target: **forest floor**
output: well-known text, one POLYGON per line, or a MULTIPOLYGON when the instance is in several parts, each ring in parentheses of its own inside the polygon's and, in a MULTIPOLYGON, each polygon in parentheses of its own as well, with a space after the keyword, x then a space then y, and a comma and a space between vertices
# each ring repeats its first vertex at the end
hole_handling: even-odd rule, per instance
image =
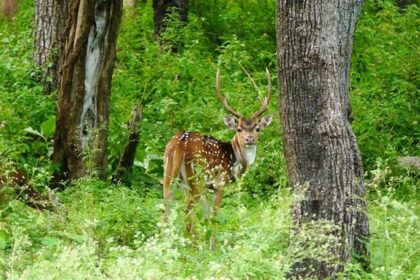
MULTIPOLYGON (((179 129, 193 130, 227 140, 233 135, 223 125, 223 110, 214 92, 215 69, 222 69, 222 86, 233 106, 249 114, 266 88, 265 67, 276 72, 275 1, 216 1, 191 1, 189 23, 179 30, 176 20, 164 36, 181 46, 177 54, 157 43, 153 33, 153 19, 150 1, 124 13, 118 45, 118 53, 114 73, 108 149, 110 175, 115 167, 126 137, 125 126, 133 104, 140 102, 144 105, 144 117, 141 124, 141 136, 132 177, 128 185, 115 185, 95 179, 93 169, 87 177, 74 182, 61 192, 51 191, 48 186, 55 167, 50 162, 55 126, 55 94, 45 95, 39 81, 39 71, 32 63, 33 37, 33 0, 23 0, 18 15, 14 20, 0 19, 0 177, 17 167, 24 172, 28 183, 40 192, 57 195, 60 202, 53 210, 37 210, 27 206, 25 196, 0 189, 0 279, 284 279, 293 261, 300 256, 290 242, 290 206, 293 200, 289 189, 279 134, 278 98, 273 98, 268 110, 274 117, 273 124, 261 133, 257 161, 241 182, 229 187, 216 220, 209 221, 211 194, 199 201, 195 218, 195 236, 185 234, 184 191, 178 188, 168 223, 162 223, 163 204, 161 187, 163 150, 167 140, 179 129), (258 92, 240 66, 248 70, 260 88, 258 92), (209 248, 212 235, 217 239, 214 248, 209 248)), ((371 257, 370 271, 363 271, 356 262, 346 267, 350 279, 419 279, 420 271, 420 175, 418 170, 399 166, 396 159, 401 156, 420 156, 418 123, 420 78, 419 45, 420 8, 416 3, 404 10, 398 9, 391 0, 366 0, 356 32, 351 77, 351 97, 354 119, 353 126, 364 161, 371 233, 368 246, 371 257)), ((273 74, 273 84, 278 82, 273 74)))

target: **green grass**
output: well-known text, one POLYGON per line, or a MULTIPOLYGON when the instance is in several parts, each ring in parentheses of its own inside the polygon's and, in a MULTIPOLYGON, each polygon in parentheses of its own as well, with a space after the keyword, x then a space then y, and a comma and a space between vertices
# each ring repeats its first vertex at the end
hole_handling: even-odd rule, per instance
MULTIPOLYGON (((288 248, 290 224, 289 208, 291 199, 287 191, 283 191, 268 200, 252 199, 245 193, 231 190, 226 197, 217 223, 210 226, 202 220, 196 221, 196 237, 189 237, 184 230, 183 200, 178 198, 172 207, 173 212, 167 225, 162 222, 162 200, 159 193, 152 192, 145 196, 138 191, 121 186, 113 187, 93 179, 85 179, 79 181, 59 196, 63 204, 54 212, 42 212, 31 209, 17 201, 11 202, 6 212, 0 237, 5 236, 6 246, 0 251, 2 276, 9 279, 160 279, 172 277, 178 279, 282 279, 293 258, 288 248), (209 228, 217 234, 216 249, 210 250, 209 228)), ((352 279, 415 279, 420 271, 418 207, 415 202, 402 202, 384 195, 381 199, 369 202, 372 237, 370 247, 372 265, 370 273, 359 273, 356 267, 352 267, 352 279)))
MULTIPOLYGON (((16 199, 15 195, 0 189, 0 279, 283 279, 295 256, 289 246, 291 196, 287 188, 287 179, 281 144, 277 98, 273 98, 269 108, 275 119, 274 123, 261 134, 257 163, 239 184, 228 190, 216 222, 209 222, 205 218, 210 211, 204 202, 199 203, 196 220, 196 236, 192 238, 186 234, 182 191, 178 191, 169 224, 162 224, 162 196, 159 182, 162 176, 162 154, 166 142, 176 130, 191 129, 227 140, 233 135, 223 126, 222 117, 224 112, 214 93, 215 70, 219 67, 222 72, 222 86, 233 106, 249 114, 258 107, 255 103, 265 92, 265 66, 273 72, 273 84, 277 83, 275 71, 274 1, 250 1, 197 1, 192 4, 188 25, 178 33, 175 21, 165 36, 181 46, 178 53, 172 53, 158 45, 153 36, 151 2, 125 13, 118 44, 118 58, 114 72, 109 141, 109 172, 113 168, 124 143, 125 131, 121 127, 128 120, 132 105, 140 101, 144 107, 144 118, 141 124, 141 139, 136 156, 135 171, 128 186, 113 186, 90 177, 77 181, 59 195, 61 203, 55 211, 40 211, 32 209, 16 199), (241 68, 241 64, 251 73, 259 87, 258 93, 241 68), (210 249, 210 237, 216 233, 217 242, 214 250, 210 249)), ((420 111, 418 97, 418 71, 418 29, 419 7, 415 5, 404 11, 397 10, 390 1, 368 1, 365 5, 356 34, 351 78, 354 127, 364 159, 369 195, 369 213, 372 235, 369 247, 371 255, 371 271, 364 273, 356 263, 348 267, 350 279, 417 279, 420 274, 419 229, 419 172, 395 166, 396 156, 418 154, 419 148, 416 112, 420 111)), ((20 13, 14 21, 0 20, 0 175, 9 172, 13 163, 25 172, 31 184, 41 191, 49 191, 47 186, 53 167, 50 162, 52 128, 50 124, 54 115, 55 95, 45 96, 36 78, 37 70, 31 62, 33 1, 22 1, 20 13), (39 132, 44 138, 35 135, 33 131, 39 132)))

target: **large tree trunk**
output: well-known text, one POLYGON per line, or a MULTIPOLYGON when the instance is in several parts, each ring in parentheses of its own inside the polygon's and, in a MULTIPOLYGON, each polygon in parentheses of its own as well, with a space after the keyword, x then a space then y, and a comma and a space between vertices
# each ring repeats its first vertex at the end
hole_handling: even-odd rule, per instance
POLYGON ((362 163, 355 137, 352 131, 349 117, 349 73, 354 31, 363 0, 349 0, 329 1, 325 0, 299 1, 277 0, 277 48, 281 98, 280 103, 283 143, 289 178, 295 198, 292 208, 292 217, 294 225, 291 242, 291 250, 298 252, 301 257, 292 265, 291 275, 304 278, 313 277, 323 279, 327 277, 335 278, 352 257, 354 252, 367 262, 366 242, 369 232, 362 163))
POLYGON ((180 20, 186 23, 188 14, 188 0, 153 0, 154 20, 154 27, 156 35, 160 36, 162 32, 166 29, 167 24, 166 23, 167 18, 170 12, 174 9, 179 13, 180 20))
POLYGON ((66 13, 67 1, 63 0, 36 0, 35 7, 35 25, 34 29, 35 37, 35 41, 34 60, 36 65, 40 68, 41 82, 43 85, 46 93, 50 93, 58 88, 58 76, 59 58, 63 49, 64 37, 64 16, 66 13))
POLYGON ((60 171, 55 174, 55 180, 74 179, 85 175, 88 170, 95 171, 100 178, 105 178, 106 174, 107 156, 106 157, 109 110, 109 102, 111 90, 111 83, 116 51, 116 45, 122 10, 122 0, 110 0, 106 1, 100 0, 75 0, 70 3, 66 25, 66 39, 60 73, 60 83, 57 107, 57 116, 53 160, 60 165, 60 171))

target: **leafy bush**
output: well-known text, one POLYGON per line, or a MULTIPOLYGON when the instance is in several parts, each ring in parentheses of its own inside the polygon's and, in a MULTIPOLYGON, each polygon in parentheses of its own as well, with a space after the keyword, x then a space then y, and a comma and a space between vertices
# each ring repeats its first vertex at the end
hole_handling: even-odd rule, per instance
MULTIPOLYGON (((112 235, 112 230, 102 237, 97 234, 99 225, 102 221, 100 214, 110 190, 89 187, 85 184, 98 184, 92 181, 82 181, 75 185, 73 190, 63 194, 63 212, 57 214, 33 212, 27 220, 32 220, 31 224, 14 217, 9 229, 11 236, 7 250, 0 252, 3 275, 9 279, 48 279, 81 277, 85 278, 100 279, 105 277, 109 279, 135 278, 160 279, 169 277, 210 279, 219 278, 271 278, 284 274, 287 261, 282 254, 287 243, 289 217, 287 209, 288 199, 280 197, 273 200, 269 207, 265 204, 257 204, 250 208, 241 205, 228 209, 223 209, 221 215, 230 215, 227 223, 217 234, 218 242, 215 251, 209 248, 208 239, 204 240, 186 238, 180 225, 185 215, 176 212, 171 216, 170 223, 166 225, 160 224, 154 225, 155 234, 148 236, 138 230, 129 246, 117 237, 123 237, 123 232, 113 232, 120 235, 112 235), (98 198, 88 193, 84 196, 86 188, 94 191, 98 198), (255 220, 262 222, 255 227, 255 220)), ((123 218, 126 214, 111 215, 115 217, 114 228, 122 228, 127 226, 123 218)), ((144 204, 158 204, 156 198, 147 197, 144 204)), ((150 208, 137 213, 141 215, 150 212, 150 208)), ((126 209, 136 210, 136 206, 131 204, 126 209)), ((15 211, 22 211, 21 206, 16 204, 15 211)), ((123 197, 121 203, 127 202, 123 197)), ((109 220, 106 216, 101 217, 109 220)))
POLYGON ((32 36, 32 30, 27 27, 31 25, 33 15, 32 2, 24 1, 21 5, 21 10, 17 16, 18 20, 11 21, 0 19, 0 69, 0 158, 4 161, 11 161, 18 164, 20 168, 28 173, 32 172, 32 167, 36 167, 49 165, 48 154, 51 147, 49 140, 33 133, 42 131, 42 124, 54 115, 54 96, 44 96, 42 87, 36 79, 37 69, 33 66, 31 49, 33 45, 32 36))
POLYGON ((351 75, 352 89, 352 105, 355 119, 353 125, 367 167, 372 168, 378 158, 394 157, 404 155, 420 155, 420 130, 416 129, 419 124, 420 101, 418 97, 420 93, 420 65, 416 59, 420 54, 418 46, 420 44, 418 27, 420 23, 420 6, 411 4, 406 10, 401 10, 394 5, 394 1, 386 1, 367 1, 364 7, 356 30, 353 54, 353 62, 351 75))
MULTIPOLYGON (((178 130, 195 130, 227 141, 234 135, 222 123, 224 111, 214 93, 215 69, 221 68, 223 90, 233 107, 248 115, 257 109, 266 86, 265 67, 269 68, 276 84, 275 57, 274 1, 212 1, 192 1, 188 24, 181 29, 177 28, 179 22, 174 18, 164 36, 166 42, 176 42, 178 52, 171 52, 172 46, 158 43, 153 33, 151 0, 125 12, 118 44, 118 57, 114 74, 109 139, 110 172, 115 164, 124 144, 126 132, 123 128, 135 103, 144 105, 144 118, 141 124, 141 137, 130 187, 122 185, 115 186, 90 178, 80 179, 59 195, 62 204, 54 211, 36 211, 18 201, 9 199, 0 205, 0 278, 19 279, 143 279, 283 279, 293 261, 309 252, 294 252, 289 239, 291 198, 288 192, 285 166, 280 139, 276 91, 268 111, 274 115, 275 122, 261 133, 257 162, 240 182, 227 190, 220 213, 214 221, 204 219, 210 209, 200 200, 195 220, 196 231, 193 237, 185 235, 184 193, 179 189, 168 224, 161 223, 162 203, 159 182, 162 176, 162 153, 167 140, 178 130), (210 234, 216 234, 217 242, 214 250, 210 249, 210 234), (241 66, 250 73, 258 86, 257 91, 241 66)), ((355 119, 353 123, 366 164, 370 194, 370 216, 372 235, 370 246, 372 265, 370 272, 365 272, 356 264, 348 265, 348 272, 351 279, 415 279, 419 273, 419 260, 418 179, 417 173, 393 167, 396 155, 418 155, 419 148, 416 112, 420 111, 417 95, 419 87, 417 55, 419 6, 415 4, 404 10, 397 9, 390 0, 382 1, 368 0, 365 5, 356 33, 352 71, 352 102, 355 119)), ((32 184, 45 190, 52 168, 48 159, 53 131, 55 96, 44 96, 36 78, 37 70, 31 62, 33 1, 22 1, 21 10, 15 21, 0 20, 0 163, 8 169, 12 161, 25 170, 32 184)), ((308 241, 308 236, 302 233, 296 242, 308 241)), ((315 226, 308 229, 321 232, 323 228, 315 226)), ((312 253, 321 253, 314 247, 312 253)))
MULTIPOLYGON (((290 196, 285 192, 280 192, 269 200, 255 200, 251 202, 240 193, 229 193, 221 210, 216 233, 217 241, 215 249, 210 249, 206 226, 197 224, 195 237, 186 236, 184 232, 184 218, 182 202, 177 202, 167 225, 159 222, 162 201, 151 193, 145 197, 139 196, 136 191, 125 188, 112 188, 94 180, 82 180, 60 195, 63 203, 58 213, 33 211, 19 203, 12 203, 4 228, 0 232, 0 239, 7 234, 7 246, 0 249, 0 264, 3 275, 9 279, 49 279, 79 277, 93 279, 137 279, 160 279, 169 277, 183 279, 223 279, 254 278, 283 279, 293 261, 305 256, 304 252, 295 252, 289 245, 290 218, 289 214, 290 196)), ((370 215, 372 236, 370 244, 371 260, 371 272, 363 272, 355 263, 348 267, 353 279, 414 279, 419 272, 419 259, 415 248, 419 247, 417 206, 415 202, 400 202, 386 195, 370 204, 370 215)), ((302 243, 311 236, 301 234, 297 237, 302 243)), ((315 248, 308 248, 314 254, 323 254, 315 248)), ((323 230, 314 225, 310 232, 323 230)))
MULTIPOLYGON (((255 59, 254 54, 255 49, 237 37, 233 37, 227 41, 216 51, 212 49, 213 39, 205 28, 206 20, 194 13, 190 13, 188 24, 182 28, 176 28, 179 24, 175 18, 169 24, 168 28, 164 34, 165 42, 177 41, 181 46, 176 53, 171 51, 171 46, 158 44, 152 33, 152 14, 151 3, 138 5, 136 16, 132 16, 133 11, 126 14, 119 39, 118 60, 114 74, 110 135, 110 153, 111 161, 115 162, 122 148, 123 131, 121 127, 127 120, 133 103, 142 103, 144 107, 144 117, 141 123, 141 138, 136 157, 137 162, 146 169, 144 172, 159 182, 162 175, 162 163, 152 159, 161 158, 166 143, 177 130, 191 130, 215 136, 227 140, 234 135, 224 125, 222 119, 224 111, 216 95, 214 86, 216 69, 221 67, 223 91, 228 93, 229 99, 234 107, 248 115, 259 108, 261 95, 266 95, 266 84, 265 67, 274 68, 274 47, 271 51, 270 64, 265 57, 255 59), (260 89, 256 92, 252 83, 240 66, 242 65, 253 76, 260 89)), ((277 135, 278 122, 267 130, 267 134, 277 135)), ((280 141, 277 136, 272 139, 272 146, 280 147, 280 141)), ((276 101, 274 96, 270 111, 275 113, 276 101)), ((271 69, 275 85, 275 71, 271 69)))

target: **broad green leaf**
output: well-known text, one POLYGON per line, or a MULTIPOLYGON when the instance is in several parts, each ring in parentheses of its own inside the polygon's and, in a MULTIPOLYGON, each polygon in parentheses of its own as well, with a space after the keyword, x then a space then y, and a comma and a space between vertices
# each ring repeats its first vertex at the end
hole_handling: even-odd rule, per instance
POLYGON ((46 140, 46 139, 42 133, 36 130, 31 127, 28 127, 24 129, 24 131, 30 134, 35 135, 42 138, 42 139, 46 140))
POLYGON ((4 250, 6 247, 7 242, 6 242, 8 238, 8 234, 5 230, 1 229, 0 232, 0 250, 4 250))
POLYGON ((41 241, 42 244, 48 247, 52 247, 57 246, 60 242, 60 240, 54 237, 50 237, 46 236, 47 237, 44 237, 41 241))
POLYGON ((53 135, 55 131, 56 118, 53 114, 53 116, 51 116, 45 121, 41 124, 41 133, 46 136, 53 136, 53 135))
POLYGON ((6 240, 1 237, 0 238, 0 250, 4 250, 6 247, 6 240))
POLYGON ((85 236, 76 234, 72 234, 64 232, 59 233, 64 237, 65 237, 69 239, 78 243, 82 243, 86 240, 85 236))

